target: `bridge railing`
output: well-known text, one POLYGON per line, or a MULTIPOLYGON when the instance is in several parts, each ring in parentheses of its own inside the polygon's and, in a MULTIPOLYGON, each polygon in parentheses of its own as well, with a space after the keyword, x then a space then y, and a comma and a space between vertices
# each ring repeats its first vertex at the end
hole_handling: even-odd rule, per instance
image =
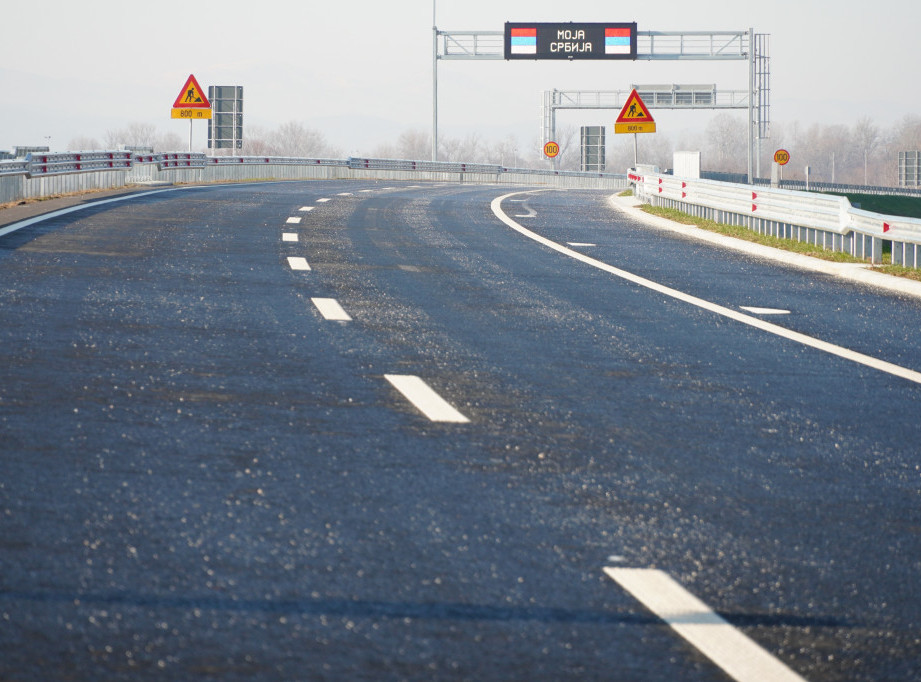
POLYGON ((921 220, 873 213, 853 207, 845 197, 795 190, 677 177, 642 168, 628 172, 638 198, 653 205, 668 207, 721 223, 745 226, 761 234, 805 242, 879 263, 883 262, 886 251, 890 254, 890 263, 915 268, 921 267, 921 220))
POLYGON ((626 174, 565 172, 548 170, 520 169, 488 164, 361 158, 333 159, 265 156, 223 156, 209 157, 202 153, 178 152, 147 154, 118 151, 90 151, 34 154, 22 160, 0 162, 0 204, 30 198, 70 192, 115 188, 144 183, 186 183, 261 180, 334 179, 356 178, 399 179, 485 183, 530 184, 572 188, 605 189, 622 189, 627 187, 626 174))

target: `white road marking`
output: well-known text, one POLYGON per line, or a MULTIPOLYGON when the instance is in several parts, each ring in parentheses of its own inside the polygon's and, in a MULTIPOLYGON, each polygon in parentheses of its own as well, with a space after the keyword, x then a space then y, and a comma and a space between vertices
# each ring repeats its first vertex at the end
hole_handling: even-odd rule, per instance
POLYGON ((568 246, 579 247, 594 247, 598 245, 594 243, 578 242, 567 242, 568 246))
POLYGON ((296 233, 286 232, 282 234, 282 238, 284 242, 298 242, 298 234, 296 233))
POLYGON ((468 423, 469 419, 459 412, 432 389, 418 376, 410 375, 385 375, 385 379, 424 415, 432 421, 439 422, 468 423))
POLYGON ((659 570, 604 567, 605 573, 654 613, 737 682, 805 682, 804 679, 727 622, 696 597, 688 592, 667 574, 659 570))
POLYGON ((740 306, 741 309, 757 315, 781 315, 790 314, 790 310, 771 308, 756 307, 744 306, 740 306))
POLYGON ((507 226, 525 236, 557 252, 618 277, 670 297, 761 330, 868 367, 917 383, 921 385, 921 372, 902 367, 786 328, 688 294, 618 268, 593 258, 548 239, 525 228, 513 220, 501 210, 501 201, 515 194, 508 194, 495 198, 491 204, 492 212, 507 226))
POLYGON ((299 209, 300 212, 308 212, 314 210, 314 206, 304 206, 299 209))
POLYGON ((369 193, 374 191, 376 190, 370 189, 362 189, 364 190, 359 190, 359 192, 364 193, 369 193))
POLYGON ((317 203, 324 203, 330 201, 330 199, 328 198, 319 198, 321 199, 317 199, 317 203))
POLYGON ((4 236, 24 228, 53 218, 105 204, 130 200, 168 191, 184 190, 189 188, 170 188, 122 196, 88 203, 70 207, 47 213, 10 224, 0 229, 0 237, 4 236))
POLYGON ((340 193, 336 196, 352 196, 352 193, 346 192, 342 192, 344 193, 340 193))
POLYGON ((351 321, 352 319, 345 311, 336 299, 328 298, 312 298, 311 301, 326 320, 335 321, 351 321))
POLYGON ((286 222, 288 224, 298 224, 302 221, 300 217, 289 217, 286 222))
POLYGON ((292 270, 299 271, 307 271, 311 270, 309 265, 305 258, 301 257, 288 257, 287 259, 288 263, 292 270))

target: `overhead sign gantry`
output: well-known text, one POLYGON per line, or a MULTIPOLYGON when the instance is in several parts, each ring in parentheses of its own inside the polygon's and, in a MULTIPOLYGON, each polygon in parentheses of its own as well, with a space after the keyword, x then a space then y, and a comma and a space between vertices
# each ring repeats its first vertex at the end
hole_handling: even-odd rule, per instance
MULTIPOLYGON (((769 35, 754 33, 753 29, 738 31, 638 31, 632 23, 631 42, 632 56, 616 57, 622 59, 651 60, 705 60, 714 61, 735 60, 748 62, 747 108, 749 112, 748 176, 750 182, 754 175, 754 164, 761 158, 755 149, 769 134, 769 35)), ((556 42, 564 45, 552 47, 553 41, 547 42, 543 52, 538 22, 507 22, 505 31, 443 31, 438 29, 433 0, 433 88, 432 159, 436 161, 438 150, 438 60, 559 59, 576 59, 576 54, 589 54, 587 47, 589 32, 585 32, 584 41, 578 32, 582 24, 567 23, 546 25, 562 27, 563 33, 556 42), (518 41, 519 49, 514 56, 510 55, 512 26, 535 29, 532 35, 520 34, 515 37, 533 39, 518 41), (532 48, 533 54, 523 51, 532 48), (551 56, 538 57, 539 53, 551 56)), ((628 24, 614 22, 600 25, 611 28, 628 24)), ((591 41, 591 54, 598 54, 595 41, 591 41)), ((620 38, 614 35, 604 38, 620 38)))

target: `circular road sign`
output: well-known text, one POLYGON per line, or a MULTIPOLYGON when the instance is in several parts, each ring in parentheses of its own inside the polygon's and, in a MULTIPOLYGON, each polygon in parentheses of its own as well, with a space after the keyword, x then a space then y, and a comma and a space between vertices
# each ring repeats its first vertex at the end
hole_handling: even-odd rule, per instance
POLYGON ((559 145, 557 143, 552 141, 548 141, 543 148, 544 153, 547 157, 552 158, 556 157, 560 151, 559 145))
POLYGON ((775 152, 774 157, 774 161, 780 165, 784 165, 788 163, 790 159, 790 155, 788 151, 784 149, 780 149, 775 152))

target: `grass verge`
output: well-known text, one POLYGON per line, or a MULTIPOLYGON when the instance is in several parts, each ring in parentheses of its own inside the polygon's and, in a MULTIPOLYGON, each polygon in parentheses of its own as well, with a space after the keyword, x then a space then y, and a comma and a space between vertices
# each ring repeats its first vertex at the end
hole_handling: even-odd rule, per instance
MULTIPOLYGON (((856 258, 849 254, 827 250, 821 247, 793 240, 779 238, 760 234, 742 226, 725 225, 708 219, 695 217, 674 209, 652 206, 645 204, 639 208, 650 214, 663 217, 678 223, 692 225, 699 228, 752 242, 825 260, 836 262, 870 264, 867 260, 856 258)), ((874 265, 873 270, 881 273, 917 281, 921 281, 921 270, 897 265, 874 265)))
POLYGON ((854 257, 849 254, 827 250, 821 247, 802 242, 760 234, 742 226, 727 225, 707 219, 692 216, 674 209, 644 205, 640 208, 650 214, 666 218, 675 222, 690 225, 713 232, 755 243, 771 247, 811 256, 828 261, 852 263, 866 263, 867 261, 854 257))

